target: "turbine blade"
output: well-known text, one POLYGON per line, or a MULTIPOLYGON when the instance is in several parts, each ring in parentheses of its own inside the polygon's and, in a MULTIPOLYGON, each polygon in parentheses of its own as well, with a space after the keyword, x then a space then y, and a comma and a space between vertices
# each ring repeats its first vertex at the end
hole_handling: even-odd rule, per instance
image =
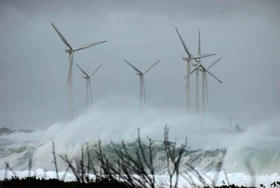
POLYGON ((200 64, 201 62, 200 63, 199 59, 194 59, 196 63, 196 64, 200 64))
POLYGON ((68 76, 67 83, 69 87, 72 81, 72 73, 73 59, 73 53, 72 51, 69 55, 69 67, 68 76))
POLYGON ((104 65, 102 64, 98 66, 91 75, 92 76, 104 65))
POLYGON ((101 41, 99 42, 95 42, 83 45, 80 46, 74 49, 74 51, 78 51, 81 50, 95 46, 96 46, 103 43, 108 42, 106 41, 101 41))
POLYGON ((88 109, 89 107, 89 83, 87 78, 86 83, 86 103, 88 109))
POLYGON ((206 102, 208 102, 208 83, 207 74, 205 74, 206 90, 206 102))
POLYGON ((90 96, 90 102, 92 105, 93 101, 93 93, 92 88, 91 81, 89 78, 89 82, 88 80, 89 84, 89 88, 90 96))
POLYGON ((149 71, 155 66, 159 63, 160 63, 160 60, 159 60, 154 63, 145 71, 144 71, 143 75, 144 74, 149 71))
POLYGON ((176 26, 175 29, 180 40, 182 44, 185 51, 189 57, 190 58, 192 56, 189 51, 182 38, 176 26))
POLYGON ((218 79, 215 75, 208 70, 203 67, 204 70, 211 76, 221 84, 222 84, 222 81, 218 79))
POLYGON ((130 63, 126 60, 124 59, 123 59, 125 62, 137 72, 141 74, 142 74, 142 72, 130 63))
POLYGON ((88 78, 89 78, 89 76, 77 63, 76 65, 83 74, 88 78))
POLYGON ((223 57, 220 57, 220 58, 214 61, 207 69, 208 70, 221 60, 223 57))
POLYGON ((217 55, 215 54, 203 54, 199 55, 191 58, 194 59, 196 59, 194 60, 203 58, 207 57, 217 55))
POLYGON ((56 27, 53 23, 50 22, 52 26, 59 36, 66 46, 70 48, 72 51, 73 49, 66 39, 64 37, 56 27))
POLYGON ((192 71, 189 71, 191 72, 184 77, 185 79, 198 69, 201 65, 202 64, 198 64, 192 71))
POLYGON ((200 30, 199 30, 198 43, 198 55, 201 55, 201 47, 200 34, 200 30))
POLYGON ((145 86, 144 77, 143 75, 142 80, 143 94, 143 102, 145 103, 146 98, 145 97, 145 86))
POLYGON ((139 93, 140 91, 140 97, 139 101, 140 103, 140 107, 142 107, 143 95, 143 89, 142 85, 143 81, 142 83, 142 76, 144 75, 140 75, 139 78, 140 84, 140 88, 139 93))

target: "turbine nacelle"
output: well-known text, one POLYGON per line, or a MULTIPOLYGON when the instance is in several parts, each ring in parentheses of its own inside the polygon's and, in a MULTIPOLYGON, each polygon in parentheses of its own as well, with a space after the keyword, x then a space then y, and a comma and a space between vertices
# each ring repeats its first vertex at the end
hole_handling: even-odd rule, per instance
POLYGON ((136 70, 136 75, 140 76, 139 77, 140 85, 140 108, 145 102, 145 87, 144 78, 144 74, 148 72, 161 61, 159 60, 157 61, 151 65, 144 71, 143 72, 141 71, 136 67, 125 59, 123 59, 125 63, 129 65, 135 72, 136 70))
POLYGON ((136 71, 136 75, 141 76, 142 76, 149 71, 156 65, 161 61, 159 60, 154 63, 144 71, 143 72, 141 71, 129 62, 127 60, 123 59, 124 61, 125 62, 132 68, 136 71))
POLYGON ((107 41, 94 42, 79 46, 80 47, 74 48, 69 44, 69 43, 64 37, 62 34, 56 27, 52 22, 51 24, 53 28, 59 36, 62 41, 66 46, 65 52, 70 54, 76 51, 82 50, 85 49, 101 44, 105 43, 107 41))
POLYGON ((71 53, 71 49, 67 48, 65 50, 66 53, 70 54, 71 53))
MULTIPOLYGON (((67 84, 69 88, 69 104, 68 102, 69 107, 69 111, 71 119, 73 119, 73 96, 72 91, 73 87, 72 72, 73 60, 74 52, 77 51, 92 47, 106 42, 107 41, 103 41, 86 44, 74 49, 65 38, 62 34, 56 27, 53 23, 50 22, 51 25, 59 37, 65 45, 66 47, 65 52, 69 54, 69 68, 68 75, 67 84)), ((86 77, 90 78, 90 76, 86 74, 84 74, 84 77, 86 77)), ((83 73, 82 69, 80 69, 83 73)), ((90 93, 92 96, 91 92, 90 90, 90 93)))
POLYGON ((194 72, 197 70, 200 71, 207 73, 215 79, 221 84, 223 82, 217 78, 214 74, 209 71, 210 68, 212 67, 218 62, 222 59, 222 57, 213 62, 210 66, 206 68, 200 63, 195 64, 195 68, 189 73, 184 77, 185 79, 189 76, 194 72))
MULTIPOLYGON (((200 47, 199 48, 199 54, 197 56, 193 56, 189 51, 179 32, 177 28, 175 26, 175 29, 180 40, 185 52, 186 52, 187 56, 186 56, 181 59, 188 61, 188 62, 192 60, 199 61, 200 59, 215 55, 217 54, 200 54, 200 47)), ((200 46, 200 42, 199 41, 199 46, 200 46)))
POLYGON ((190 59, 187 55, 186 57, 182 57, 182 59, 189 62, 190 60, 190 59))
POLYGON ((195 67, 199 64, 196 63, 192 63, 192 66, 195 67))

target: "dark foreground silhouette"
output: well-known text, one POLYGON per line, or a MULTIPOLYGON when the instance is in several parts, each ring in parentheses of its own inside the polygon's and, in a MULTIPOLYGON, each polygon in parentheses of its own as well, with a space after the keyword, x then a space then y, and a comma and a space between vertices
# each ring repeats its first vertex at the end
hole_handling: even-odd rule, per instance
MULTIPOLYGON (((86 183, 80 183, 75 181, 73 182, 66 182, 61 180, 53 179, 41 179, 34 177, 28 177, 21 179, 17 177, 13 177, 13 178, 0 181, 0 188, 101 188, 105 187, 120 188, 140 188, 140 186, 131 185, 131 184, 125 181, 121 181, 114 179, 107 178, 97 179, 93 181, 86 183)), ((231 184, 233 185, 229 185, 215 186, 218 188, 247 188, 243 186, 238 186, 231 184)), ((271 188, 276 188, 280 187, 280 182, 275 182, 270 185, 271 188)), ((262 185, 261 185, 258 187, 266 187, 262 185)))
MULTIPOLYGON (((17 177, 13 177, 13 178, 0 181, 0 188, 101 188, 105 187, 120 188, 140 188, 140 186, 131 185, 129 182, 123 181, 123 182, 116 179, 105 178, 99 179, 86 183, 80 183, 75 181, 73 182, 65 182, 60 180, 54 179, 41 179, 34 177, 28 177, 21 179, 17 177)), ((245 188, 244 186, 228 185, 225 185, 221 186, 215 186, 218 188, 245 188)), ((273 184, 270 186, 275 188, 280 185, 278 181, 273 187, 273 184)), ((260 185, 260 187, 265 187, 261 185, 260 185)))
POLYGON ((93 188, 109 187, 116 188, 139 188, 134 185, 133 186, 128 184, 129 183, 119 181, 115 179, 104 178, 102 179, 97 179, 91 182, 86 183, 72 182, 65 182, 60 180, 54 179, 48 179, 50 180, 43 179, 39 179, 35 177, 29 177, 22 179, 17 178, 19 177, 14 177, 11 179, 6 179, 2 181, 0 181, 0 188, 93 188))

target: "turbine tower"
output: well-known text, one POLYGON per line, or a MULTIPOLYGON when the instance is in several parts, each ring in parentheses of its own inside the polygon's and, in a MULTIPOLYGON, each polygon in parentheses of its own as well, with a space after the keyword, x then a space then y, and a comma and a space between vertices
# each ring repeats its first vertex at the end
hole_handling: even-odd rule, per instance
POLYGON ((192 73, 197 72, 198 70, 202 72, 202 110, 204 113, 205 109, 205 101, 208 101, 208 87, 207 74, 208 74, 221 84, 223 82, 220 80, 211 72, 208 70, 210 69, 223 58, 221 57, 214 61, 211 65, 206 68, 200 63, 202 62, 197 62, 194 69, 188 74, 190 75, 186 75, 185 78, 189 77, 192 73))
POLYGON ((73 62, 74 53, 77 51, 84 50, 84 49, 92 47, 106 42, 106 41, 95 42, 79 46, 80 47, 73 48, 61 33, 52 22, 51 24, 52 26, 63 42, 66 46, 65 52, 69 55, 69 68, 68 73, 67 84, 69 92, 68 103, 68 109, 69 117, 72 121, 73 117, 73 96, 72 92, 73 86, 72 74, 73 62))
POLYGON ((150 66, 144 71, 143 72, 141 71, 133 65, 126 60, 124 59, 123 58, 124 62, 125 62, 132 68, 137 72, 135 73, 139 76, 140 86, 140 93, 139 97, 140 96, 139 100, 140 106, 141 107, 144 105, 145 101, 145 89, 144 78, 144 74, 151 70, 151 69, 159 63, 160 63, 160 60, 157 61, 150 66))
MULTIPOLYGON (((199 112, 199 103, 200 105, 199 98, 199 67, 196 71, 196 91, 195 89, 196 97, 196 111, 199 112)), ((198 57, 201 53, 200 38, 200 31, 199 29, 198 42, 198 57)), ((200 59, 199 59, 197 61, 200 65, 201 61, 200 59)))
POLYGON ((76 63, 76 65, 82 73, 83 75, 84 80, 85 78, 86 84, 86 101, 87 109, 89 109, 89 107, 93 102, 93 91, 91 85, 91 77, 93 77, 98 70, 102 67, 102 64, 97 67, 93 72, 91 75, 90 75, 78 65, 76 63))
MULTIPOLYGON (((187 62, 187 71, 186 76, 187 74, 186 81, 186 87, 187 95, 186 93, 187 101, 187 109, 190 110, 191 104, 191 96, 190 73, 192 62, 192 60, 199 62, 201 58, 203 58, 215 55, 217 54, 203 54, 199 53, 198 56, 193 56, 189 51, 176 26, 175 29, 183 47, 185 51, 187 56, 182 58, 187 62)), ((198 93, 198 84, 196 84, 196 94, 198 93)), ((196 100, 198 102, 198 95, 196 95, 196 100)), ((199 79, 197 79, 196 82, 197 83, 199 79)), ((197 106, 197 102, 196 101, 196 107, 197 106)), ((198 107, 196 108, 198 112, 198 107)))

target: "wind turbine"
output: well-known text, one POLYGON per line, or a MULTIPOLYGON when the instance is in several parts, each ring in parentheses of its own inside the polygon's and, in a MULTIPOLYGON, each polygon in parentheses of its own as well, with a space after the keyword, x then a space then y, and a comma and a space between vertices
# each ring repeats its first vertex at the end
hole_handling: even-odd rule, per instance
POLYGON ((93 77, 98 70, 102 67, 102 64, 97 67, 93 72, 91 75, 90 75, 77 64, 76 65, 82 73, 83 75, 83 77, 86 81, 86 101, 87 107, 89 110, 89 105, 93 103, 93 94, 91 84, 91 77, 93 77))
MULTIPOLYGON (((208 89, 205 88, 208 87, 207 82, 206 73, 204 69, 203 68, 199 68, 197 69, 196 70, 196 108, 198 112, 199 110, 199 104, 200 106, 199 97, 199 73, 201 70, 202 74, 202 95, 201 93, 202 101, 202 112, 206 111, 205 110, 205 100, 206 96, 205 95, 206 91, 208 92, 208 89)), ((200 35, 200 31, 199 29, 198 40, 198 55, 202 54, 201 53, 201 42, 200 35)), ((195 59, 196 64, 193 64, 193 66, 195 66, 199 64, 201 64, 201 59, 195 59)), ((208 93, 206 94, 208 95, 208 93)))
POLYGON ((188 74, 190 75, 186 75, 185 78, 189 77, 192 73, 199 71, 203 72, 202 73, 202 109, 204 113, 205 107, 205 101, 208 101, 208 87, 207 74, 208 74, 221 84, 223 82, 220 80, 211 72, 208 70, 210 69, 224 57, 220 57, 212 63, 211 64, 211 65, 206 68, 202 65, 200 61, 196 64, 194 69, 188 74))
MULTIPOLYGON (((193 56, 189 51, 176 26, 175 29, 183 47, 187 55, 186 57, 183 57, 183 61, 184 59, 187 63, 187 75, 186 84, 187 96, 186 94, 187 100, 187 106, 188 110, 190 110, 191 102, 190 77, 190 73, 189 75, 191 68, 192 60, 198 61, 199 59, 207 57, 212 56, 217 54, 200 54, 199 52, 198 56, 193 56)), ((199 86, 198 84, 199 78, 196 77, 196 108, 198 112, 199 99, 198 92, 199 86)))
MULTIPOLYGON (((196 110, 199 111, 199 67, 196 71, 196 110)), ((200 31, 199 29, 198 44, 198 55, 202 54, 201 53, 201 48, 200 43, 201 45, 200 36, 200 31)), ((199 59, 195 61, 200 64, 201 62, 201 60, 199 59)))
POLYGON ((142 107, 145 102, 145 89, 144 78, 144 74, 151 70, 151 69, 159 63, 160 63, 160 60, 157 61, 150 66, 144 71, 143 72, 141 71, 133 65, 126 60, 124 59, 123 58, 124 62, 125 62, 132 68, 137 72, 135 73, 139 76, 140 86, 140 107, 142 107))
MULTIPOLYGON (((205 69, 201 69, 202 75, 202 110, 205 111, 205 105, 207 101, 208 103, 208 82, 207 75, 205 69)), ((208 70, 210 69, 224 57, 219 57, 221 58, 216 59, 211 65, 206 68, 208 70)), ((218 83, 222 83, 221 81, 218 83)))
POLYGON ((80 47, 73 48, 61 33, 56 27, 53 23, 50 23, 63 42, 66 46, 65 52, 68 54, 69 54, 69 68, 67 81, 67 85, 69 90, 68 107, 70 119, 73 119, 73 96, 72 92, 73 86, 72 73, 73 61, 74 53, 77 51, 84 50, 84 49, 92 47, 106 42, 106 41, 95 42, 79 46, 80 47))

